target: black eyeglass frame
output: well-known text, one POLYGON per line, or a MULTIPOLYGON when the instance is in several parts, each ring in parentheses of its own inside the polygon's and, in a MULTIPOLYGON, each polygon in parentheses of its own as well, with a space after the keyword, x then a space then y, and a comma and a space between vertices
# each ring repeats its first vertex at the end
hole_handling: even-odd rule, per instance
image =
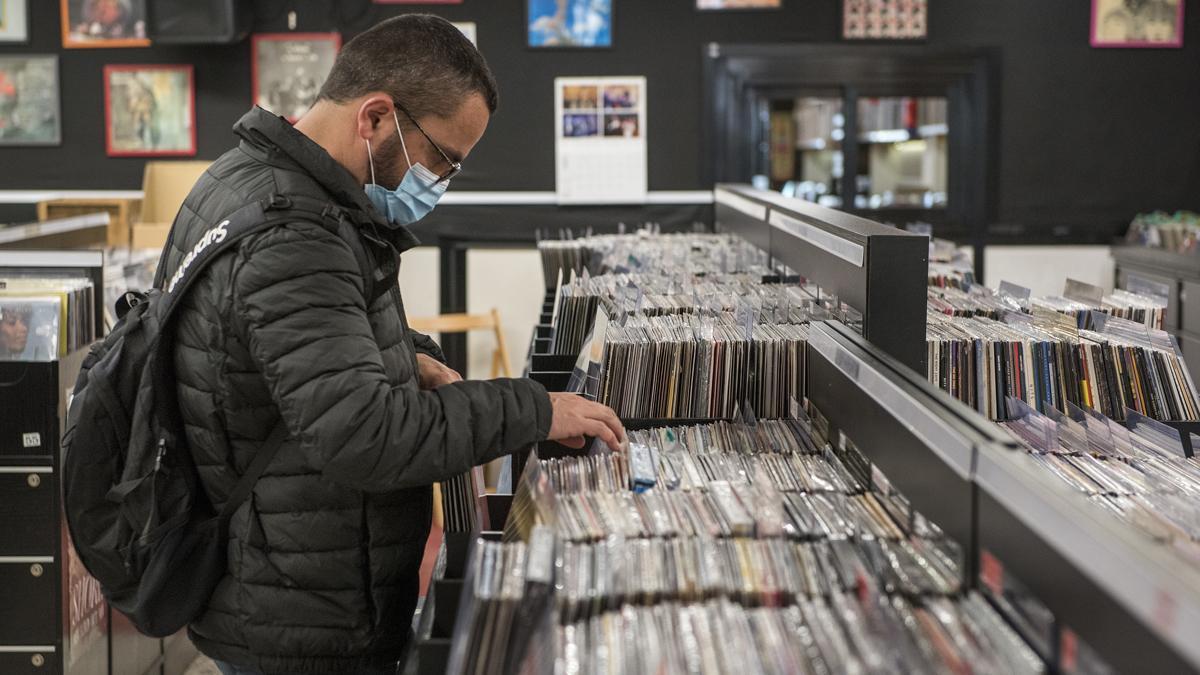
POLYGON ((415 118, 404 106, 397 102, 393 101, 395 107, 402 111, 417 129, 426 139, 433 148, 439 153, 450 168, 437 178, 439 184, 450 180, 462 172, 462 166, 461 162, 454 161, 449 156, 432 138, 420 125, 415 118))

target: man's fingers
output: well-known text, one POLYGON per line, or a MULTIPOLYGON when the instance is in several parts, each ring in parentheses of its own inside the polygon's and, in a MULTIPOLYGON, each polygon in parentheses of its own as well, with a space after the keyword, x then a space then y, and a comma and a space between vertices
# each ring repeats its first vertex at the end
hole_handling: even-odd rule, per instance
POLYGON ((615 433, 602 421, 595 419, 591 419, 586 423, 587 434, 600 439, 612 449, 615 450, 619 449, 620 443, 615 433))
POLYGON ((573 449, 581 449, 584 445, 586 439, 582 436, 575 436, 562 439, 556 442, 573 449))
POLYGON ((613 410, 607 406, 600 404, 594 404, 589 411, 589 416, 603 423, 616 437, 619 441, 625 437, 624 428, 619 418, 613 410))

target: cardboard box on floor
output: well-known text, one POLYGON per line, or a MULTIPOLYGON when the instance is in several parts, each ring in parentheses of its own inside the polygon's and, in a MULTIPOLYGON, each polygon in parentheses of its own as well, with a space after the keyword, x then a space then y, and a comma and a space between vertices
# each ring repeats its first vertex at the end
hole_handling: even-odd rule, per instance
POLYGON ((210 163, 206 161, 152 161, 146 163, 143 182, 144 195, 139 220, 132 225, 130 246, 135 249, 146 248, 161 249, 164 245, 175 217, 188 193, 210 163))

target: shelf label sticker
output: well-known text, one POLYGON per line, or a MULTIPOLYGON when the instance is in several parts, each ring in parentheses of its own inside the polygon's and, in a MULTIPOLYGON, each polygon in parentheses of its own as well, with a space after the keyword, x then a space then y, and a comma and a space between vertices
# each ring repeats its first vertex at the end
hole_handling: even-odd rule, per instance
POLYGON ((33 432, 29 433, 23 433, 22 438, 23 448, 29 449, 30 448, 39 448, 42 446, 41 435, 37 432, 33 432))
POLYGON ((1066 673, 1072 673, 1076 672, 1078 665, 1078 640, 1077 636, 1073 630, 1064 627, 1060 632, 1060 669, 1066 673))
POLYGON ((835 365, 846 373, 852 380, 857 381, 859 378, 859 362, 844 349, 838 349, 835 354, 835 365))
POLYGON ((1004 567, 1002 563, 986 549, 982 549, 980 553, 980 580, 991 592, 994 596, 998 598, 1003 596, 1004 584, 1004 567))
POLYGON ((1156 590, 1152 619, 1155 626, 1164 633, 1173 633, 1177 622, 1177 604, 1172 594, 1160 588, 1156 590))
POLYGON ((769 219, 769 223, 776 229, 786 232, 807 242, 858 267, 863 267, 865 259, 865 250, 863 246, 857 243, 779 212, 771 211, 769 219))

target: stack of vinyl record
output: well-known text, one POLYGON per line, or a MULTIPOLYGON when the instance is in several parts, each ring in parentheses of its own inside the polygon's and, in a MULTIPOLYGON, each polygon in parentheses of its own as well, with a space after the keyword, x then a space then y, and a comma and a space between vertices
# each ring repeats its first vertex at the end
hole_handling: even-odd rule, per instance
POLYGON ((805 325, 762 323, 738 323, 735 318, 725 314, 715 320, 693 316, 670 315, 630 319, 624 326, 610 324, 604 351, 599 400, 609 405, 623 418, 731 418, 737 410, 751 410, 762 418, 784 417, 792 400, 803 400, 805 349, 809 329, 805 325))
POLYGON ((1104 320, 1095 313, 1113 316, 1141 324, 1151 329, 1162 330, 1166 311, 1166 301, 1162 299, 1133 293, 1119 289, 1103 297, 1098 305, 1060 296, 1051 296, 1031 299, 1030 308, 1043 307, 1073 317, 1078 328, 1097 328, 1097 322, 1104 320))
POLYGON ((1021 312, 1024 308, 1012 298, 989 292, 982 287, 974 286, 969 289, 963 289, 952 287, 938 287, 930 286, 927 295, 928 310, 949 316, 960 317, 968 317, 977 316, 1000 320, 1009 312, 1021 312))
POLYGON ((476 469, 440 483, 443 513, 443 531, 449 533, 473 532, 479 528, 478 515, 476 505, 480 495, 484 493, 481 473, 476 469))
POLYGON ((1200 513, 1194 506, 1200 498, 1200 461, 1186 457, 1179 435, 1175 430, 1133 413, 1127 427, 1097 414, 1072 407, 1069 416, 1051 410, 1051 416, 1043 415, 1016 400, 1009 404, 1018 411, 1016 419, 1003 424, 1024 446, 1039 465, 1154 541, 1170 547, 1193 564, 1200 564, 1200 513))
POLYGON ((0 322, 4 329, 0 334, 0 360, 35 361, 53 361, 74 351, 85 348, 97 339, 95 289, 93 283, 85 277, 0 276, 0 322))
POLYGON ((1005 402, 1008 397, 1018 398, 1044 413, 1049 409, 1065 410, 1067 403, 1094 409, 1111 418, 1122 420, 1127 408, 1158 420, 1200 420, 1200 403, 1180 355, 1173 348, 1170 336, 1111 317, 1102 332, 1077 329, 1073 318, 1053 311, 1036 311, 1031 315, 1007 313, 1003 322, 981 317, 960 318, 933 311, 928 313, 927 334, 929 380, 995 421, 1008 418, 1005 402))
POLYGON ((814 308, 821 306, 813 289, 804 286, 765 283, 762 275, 740 274, 714 274, 710 275, 638 273, 580 277, 559 290, 558 313, 555 318, 554 354, 578 354, 595 319, 597 308, 603 307, 611 318, 621 322, 628 316, 657 316, 677 314, 736 312, 740 305, 751 302, 768 313, 766 317, 776 322, 805 322, 814 308))
POLYGON ((973 270, 958 263, 930 261, 928 283, 930 287, 943 288, 967 289, 975 284, 975 278, 973 270))
POLYGON ((957 549, 880 481, 880 490, 867 489, 802 419, 746 425, 727 423, 632 432, 626 453, 529 462, 508 524, 515 530, 531 531, 513 520, 537 519, 555 530, 561 543, 553 621, 555 658, 540 672, 709 673, 935 672, 942 671, 1044 672, 1043 663, 987 603, 973 592, 963 593, 957 549))
POLYGON ((584 256, 586 252, 586 248, 582 240, 539 240, 537 245, 542 261, 543 274, 546 288, 553 288, 560 272, 563 279, 569 279, 584 272, 584 256))
POLYGON ((534 640, 534 635, 544 635, 553 630, 555 545, 553 534, 545 527, 534 528, 529 542, 476 541, 471 564, 465 580, 464 594, 468 595, 457 618, 454 632, 459 638, 454 641, 447 672, 486 675, 523 672, 551 674, 554 656, 548 640, 534 640))
POLYGON ((753 272, 768 274, 768 259, 766 253, 735 236, 726 234, 692 233, 661 234, 651 226, 630 234, 590 235, 580 238, 560 240, 539 240, 538 246, 542 256, 544 274, 549 288, 561 268, 564 282, 587 271, 593 276, 612 273, 635 272, 666 273, 683 270, 702 275, 708 273, 753 272))

